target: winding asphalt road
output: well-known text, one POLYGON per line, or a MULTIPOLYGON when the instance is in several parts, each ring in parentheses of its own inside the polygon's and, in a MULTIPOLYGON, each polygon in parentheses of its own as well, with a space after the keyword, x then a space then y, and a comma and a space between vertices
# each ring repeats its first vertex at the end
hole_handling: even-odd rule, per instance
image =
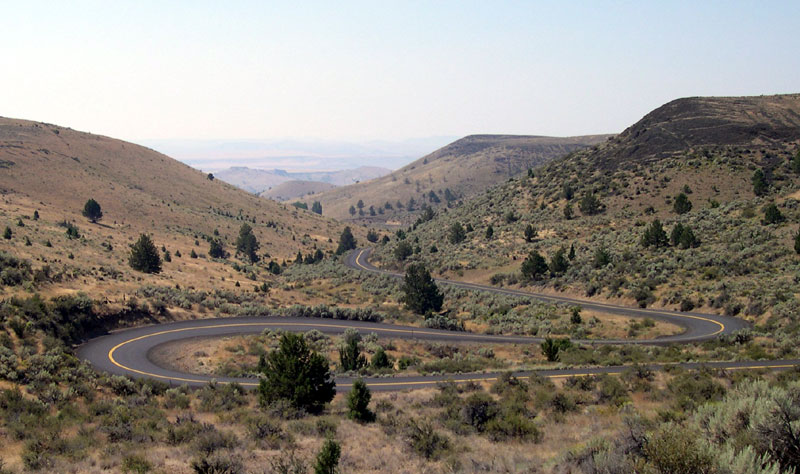
MULTIPOLYGON (((91 340, 77 349, 77 355, 98 369, 114 374, 161 380, 173 385, 202 386, 213 380, 223 383, 235 382, 247 387, 255 387, 259 382, 251 378, 214 377, 181 372, 156 364, 149 355, 160 346, 189 338, 204 338, 259 333, 265 330, 307 331, 315 329, 328 334, 339 334, 352 327, 363 333, 373 332, 384 337, 438 341, 528 344, 540 342, 542 338, 486 335, 354 321, 302 318, 264 317, 206 319, 176 322, 123 330, 91 340)), ((597 340, 575 341, 590 344, 659 344, 684 343, 710 339, 748 326, 745 322, 735 318, 713 315, 633 308, 454 281, 437 280, 458 287, 531 298, 544 301, 579 305, 590 310, 633 317, 648 317, 678 324, 686 329, 682 334, 649 340, 597 340)), ((469 374, 380 378, 364 378, 372 390, 399 390, 433 386, 442 381, 466 382, 471 381, 491 381, 499 377, 497 373, 469 374)), ((800 360, 780 360, 782 361, 692 363, 676 364, 689 369, 702 365, 726 370, 749 369, 785 369, 800 365, 800 360)), ((552 378, 623 372, 627 367, 601 367, 542 370, 535 373, 552 378)), ((403 276, 378 269, 368 263, 369 249, 360 249, 351 253, 345 261, 348 266, 375 273, 399 277, 403 276)), ((337 389, 341 391, 350 390, 352 378, 336 377, 337 389)), ((519 377, 531 375, 533 371, 516 373, 519 377)), ((649 366, 655 370, 665 366, 657 364, 649 366)))

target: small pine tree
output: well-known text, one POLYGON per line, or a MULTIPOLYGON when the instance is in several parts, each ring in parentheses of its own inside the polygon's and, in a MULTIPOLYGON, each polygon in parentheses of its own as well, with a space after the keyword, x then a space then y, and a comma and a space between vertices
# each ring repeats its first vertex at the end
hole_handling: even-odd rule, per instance
POLYGON ((794 242, 794 248, 797 254, 800 254, 800 230, 799 230, 795 237, 794 242))
POLYGON ((360 353, 359 344, 361 340, 360 334, 356 331, 350 332, 349 330, 345 334, 345 339, 344 343, 339 349, 340 362, 342 370, 347 371, 356 371, 367 365, 366 357, 360 353))
POLYGON ((675 199, 673 206, 674 212, 680 215, 684 214, 688 212, 692 209, 692 204, 685 193, 680 193, 675 199))
POLYGON ((349 213, 351 216, 355 216, 357 212, 355 207, 351 205, 349 209, 349 213))
POLYGON ((486 230, 485 237, 488 240, 492 239, 494 234, 494 230, 492 226, 490 225, 489 225, 486 230))
POLYGON ((538 280, 546 274, 548 270, 548 266, 543 256, 536 251, 531 251, 521 265, 521 273, 523 278, 529 281, 533 281, 538 280))
POLYGON ((552 274, 556 275, 565 273, 569 266, 569 262, 566 256, 566 250, 562 245, 556 252, 552 257, 548 268, 552 274))
POLYGON ((647 228, 642 236, 641 241, 642 246, 647 247, 663 247, 667 245, 668 239, 666 234, 660 221, 656 218, 647 228))
POLYGON ((211 258, 224 259, 229 255, 225 250, 222 241, 215 239, 209 240, 209 249, 208 253, 211 258))
POLYGON ((603 206, 599 199, 591 192, 587 192, 582 198, 579 203, 579 207, 582 214, 590 216, 598 214, 603 211, 603 206))
POLYGON ((348 251, 357 248, 357 242, 351 231, 350 226, 344 228, 340 236, 338 246, 336 252, 337 255, 341 255, 348 251))
POLYGON ((385 351, 381 346, 376 351, 371 360, 370 364, 374 369, 378 369, 389 368, 393 365, 385 351))
POLYGON ((147 273, 159 273, 161 270, 161 260, 156 247, 150 238, 147 234, 141 234, 137 242, 132 246, 129 258, 129 265, 135 270, 147 273))
POLYGON ((260 247, 260 245, 255 235, 253 234, 251 226, 244 222, 241 227, 236 242, 236 247, 237 255, 240 254, 244 255, 251 263, 256 263, 259 259, 257 252, 260 247))
POLYGON ((167 250, 165 251, 164 252, 164 256, 163 258, 164 262, 170 262, 172 261, 170 252, 167 250))
POLYGON ((444 298, 427 269, 421 264, 412 264, 407 269, 402 287, 404 294, 401 301, 405 303, 407 308, 419 314, 425 314, 431 311, 437 312, 441 310, 444 298))
POLYGON ((594 268, 602 268, 606 266, 611 263, 611 255, 606 249, 601 247, 596 250, 594 256, 593 264, 594 268))
POLYGON ((93 199, 89 199, 85 204, 82 215, 87 218, 93 223, 95 223, 103 217, 101 206, 93 199))
POLYGON ((559 360, 560 352, 571 347, 572 345, 569 339, 556 339, 547 337, 541 344, 541 350, 543 354, 549 362, 554 362, 559 360))
POLYGON ((38 210, 35 210, 33 216, 33 220, 39 220, 40 216, 38 210))
POLYGON ((320 202, 318 201, 314 201, 311 208, 312 212, 322 215, 322 206, 320 202))
POLYGON ((267 406, 278 400, 287 400, 293 407, 313 413, 319 413, 335 396, 335 386, 328 362, 323 356, 311 350, 301 334, 285 333, 280 340, 278 349, 272 351, 264 357, 263 364, 260 363, 261 371, 264 375, 258 386, 259 401, 262 406, 267 406))
POLYGON ((461 223, 457 222, 452 224, 449 230, 448 239, 451 244, 458 244, 462 242, 466 239, 466 232, 461 223))
POLYGON ((581 324, 582 322, 582 318, 580 314, 581 312, 581 307, 577 306, 576 306, 571 309, 571 316, 570 320, 571 324, 576 325, 581 324))
POLYGON ((764 214, 764 218, 761 223, 764 225, 778 224, 784 221, 785 217, 774 203, 772 203, 765 207, 764 214))
POLYGON ((563 213, 564 217, 566 220, 570 220, 573 218, 574 214, 572 204, 568 203, 564 206, 563 213))
POLYGON ((314 469, 314 474, 335 474, 338 470, 339 459, 341 454, 341 447, 337 442, 331 439, 327 439, 324 443, 316 458, 314 469))
POLYGON ((529 243, 533 241, 536 237, 537 233, 531 224, 528 224, 524 230, 524 237, 525 241, 529 243))
POLYGON ((413 254, 413 250, 412 246, 409 242, 405 241, 401 241, 396 245, 394 252, 394 256, 397 260, 401 262, 406 260, 406 259, 413 254))
POLYGON ((190 253, 190 258, 194 259, 198 258, 198 254, 196 253, 194 249, 192 249, 190 253))
POLYGON ((576 255, 574 244, 575 243, 572 243, 568 254, 568 258, 570 261, 574 260, 574 259, 576 255))
POLYGON ((762 196, 767 193, 769 188, 764 171, 761 169, 757 169, 754 173, 751 180, 753 186, 753 190, 754 194, 758 196, 762 196))
POLYGON ((347 399, 348 411, 348 417, 353 420, 366 423, 374 421, 375 415, 368 407, 371 400, 371 393, 365 382, 359 378, 353 384, 352 389, 348 395, 347 399))
POLYGON ((367 232, 367 240, 372 243, 376 243, 379 239, 379 235, 375 230, 371 229, 367 232))
POLYGON ((7 240, 9 240, 12 238, 13 234, 13 233, 10 227, 8 226, 6 226, 6 227, 3 234, 3 238, 7 240))

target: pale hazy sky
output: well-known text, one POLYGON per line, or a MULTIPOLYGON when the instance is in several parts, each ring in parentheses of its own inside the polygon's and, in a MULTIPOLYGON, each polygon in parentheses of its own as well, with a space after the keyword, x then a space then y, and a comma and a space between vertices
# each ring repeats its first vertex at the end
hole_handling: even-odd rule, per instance
POLYGON ((285 137, 363 140, 494 133, 572 135, 620 131, 654 108, 677 97, 700 95, 751 95, 800 92, 800 1, 631 1, 627 2, 381 1, 270 2, 262 1, 25 1, 2 1, 0 21, 0 115, 44 121, 130 140, 175 138, 196 139, 281 138, 285 137))

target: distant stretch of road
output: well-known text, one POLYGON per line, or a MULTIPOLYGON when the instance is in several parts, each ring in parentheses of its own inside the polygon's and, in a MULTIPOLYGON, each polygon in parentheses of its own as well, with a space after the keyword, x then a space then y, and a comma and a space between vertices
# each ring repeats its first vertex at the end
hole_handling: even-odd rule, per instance
MULTIPOLYGON (((114 374, 157 379, 175 385, 203 386, 213 380, 222 383, 238 383, 245 387, 255 387, 258 383, 257 379, 218 377, 186 373, 156 364, 150 357, 151 353, 160 346, 191 338, 206 338, 259 333, 267 329, 303 332, 315 329, 328 334, 339 334, 350 328, 359 330, 362 334, 374 332, 382 337, 436 341, 519 344, 531 344, 541 342, 541 338, 518 336, 501 336, 418 328, 381 323, 322 319, 273 317, 267 315, 260 317, 203 319, 162 324, 123 330, 91 340, 77 349, 78 357, 88 361, 97 369, 114 374)), ((686 329, 683 334, 648 340, 595 340, 575 341, 590 344, 659 344, 682 343, 705 340, 746 327, 746 322, 735 318, 713 315, 633 308, 454 281, 437 280, 444 283, 464 288, 530 298, 550 302, 578 305, 590 310, 632 317, 648 317, 678 324, 686 329)), ((374 377, 364 378, 371 389, 380 391, 399 390, 433 386, 442 381, 466 382, 494 381, 499 373, 481 373, 431 376, 374 377)), ((798 360, 751 362, 711 362, 702 365, 726 370, 761 369, 775 370, 791 368, 800 364, 798 360)), ((626 367, 601 367, 597 368, 569 368, 535 371, 540 375, 553 378, 588 375, 621 373, 626 367)), ((347 258, 346 265, 366 271, 398 277, 402 275, 379 270, 367 262, 369 251, 361 249, 354 252, 347 258)), ((336 377, 337 389, 343 391, 349 390, 353 378, 336 377)), ((701 363, 683 363, 678 365, 688 369, 697 368, 701 363)), ((519 377, 531 375, 533 371, 516 373, 519 377)), ((650 365, 655 370, 665 365, 650 365)))
MULTIPOLYGON (((711 339, 721 334, 728 334, 749 327, 748 323, 740 319, 732 317, 692 312, 682 312, 658 309, 647 309, 615 305, 572 298, 478 284, 444 279, 436 279, 437 282, 460 288, 483 291, 492 293, 532 299, 545 302, 579 306, 586 310, 634 318, 649 318, 675 324, 685 329, 681 334, 650 339, 625 339, 584 341, 599 344, 644 344, 648 345, 695 342, 711 339)), ((403 274, 388 271, 377 268, 368 262, 371 249, 357 249, 347 256, 345 263, 349 267, 368 272, 402 279, 403 274)))

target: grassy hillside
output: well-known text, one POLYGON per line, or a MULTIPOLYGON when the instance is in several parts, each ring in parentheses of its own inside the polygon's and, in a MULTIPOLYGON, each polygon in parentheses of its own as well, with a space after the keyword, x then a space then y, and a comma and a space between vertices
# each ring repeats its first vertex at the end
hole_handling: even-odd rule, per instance
POLYGON ((395 224, 415 219, 415 212, 423 205, 438 207, 454 204, 524 171, 570 152, 600 143, 610 136, 605 135, 563 138, 528 136, 492 135, 473 135, 456 141, 386 176, 361 183, 339 188, 315 196, 313 200, 321 200, 324 216, 373 223, 384 223, 395 224), (350 206, 355 206, 356 214, 350 214, 350 206), (363 204, 362 209, 357 207, 360 200, 363 204))
POLYGON ((293 199, 303 198, 307 195, 313 195, 336 188, 336 186, 332 184, 314 181, 293 180, 285 182, 275 186, 270 189, 259 194, 260 197, 268 198, 278 201, 285 201, 293 199))
MULTIPOLYGON (((261 245, 259 252, 264 262, 293 258, 300 249, 307 253, 318 247, 324 251, 333 250, 342 226, 311 213, 254 196, 151 150, 125 142, 52 125, 4 118, 0 120, 0 192, 0 231, 7 226, 13 231, 11 239, 0 239, 0 250, 33 263, 33 268, 47 267, 55 275, 48 291, 84 290, 111 298, 143 283, 191 285, 201 288, 231 288, 246 276, 225 262, 204 258, 210 246, 204 238, 220 239, 231 254, 242 223, 250 224, 261 245), (127 264, 129 247, 142 232, 151 234, 156 245, 170 251, 172 262, 164 262, 164 272, 151 276, 132 271, 127 264), (102 207, 103 217, 96 225, 80 214, 88 198, 94 198, 102 207), (78 227, 78 238, 67 236, 65 223, 78 227), (201 258, 190 258, 192 250, 201 258)), ((4 285, 4 292, 14 292, 15 288, 4 285)))
MULTIPOLYGON (((431 221, 419 223, 404 239, 415 252, 407 260, 421 260, 438 273, 508 285, 533 284, 548 291, 562 291, 580 296, 688 310, 693 308, 737 314, 774 327, 797 328, 795 315, 800 311, 795 279, 800 272, 800 260, 793 245, 800 220, 800 156, 800 94, 749 98, 697 98, 677 100, 659 108, 615 138, 590 150, 580 151, 533 170, 533 174, 504 183, 454 209, 442 210, 431 221), (641 237, 656 218, 662 222, 668 240, 677 223, 691 228, 698 242, 689 245, 643 246, 641 237), (521 273, 521 265, 530 252, 539 252, 548 264, 562 247, 567 268, 541 274, 537 281, 526 282, 521 273), (774 203, 785 220, 775 223, 765 223, 765 208, 774 203), (757 171, 763 172, 767 186, 762 195, 755 195, 752 180, 757 171), (683 193, 691 204, 691 211, 679 215, 674 202, 683 193), (596 214, 581 203, 589 194, 599 200, 596 214), (451 230, 456 223, 465 229, 465 240, 451 239, 451 230), (526 240, 525 229, 530 225, 533 231, 526 240), (575 255, 569 260, 569 248, 574 247, 575 255)), ((376 259, 386 266, 401 266, 396 253, 400 242, 397 238, 377 251, 376 259)))

